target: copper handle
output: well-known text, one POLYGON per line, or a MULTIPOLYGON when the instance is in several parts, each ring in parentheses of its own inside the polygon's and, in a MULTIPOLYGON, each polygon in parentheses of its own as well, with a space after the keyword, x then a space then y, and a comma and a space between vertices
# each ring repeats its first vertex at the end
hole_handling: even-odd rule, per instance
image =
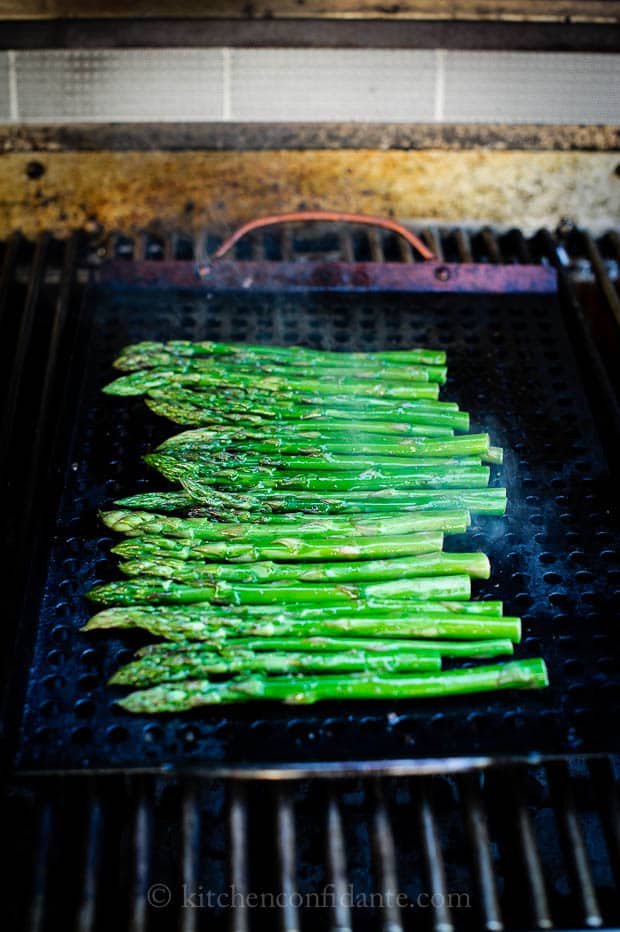
POLYGON ((220 259, 244 236, 251 231, 265 227, 285 223, 303 221, 325 221, 354 223, 375 226, 397 233, 402 237, 426 260, 436 259, 434 253, 414 234, 401 224, 395 221, 385 218, 334 211, 324 211, 317 210, 293 212, 273 215, 255 219, 244 224, 240 227, 220 245, 214 254, 214 259, 220 259))

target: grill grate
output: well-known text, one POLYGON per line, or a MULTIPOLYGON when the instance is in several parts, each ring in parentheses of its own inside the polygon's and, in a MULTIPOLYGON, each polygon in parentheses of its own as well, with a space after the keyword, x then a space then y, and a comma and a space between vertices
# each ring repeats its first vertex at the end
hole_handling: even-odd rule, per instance
POLYGON ((619 923, 617 761, 594 760, 436 776, 306 780, 290 779, 266 785, 263 781, 198 779, 182 781, 166 775, 121 781, 115 778, 65 778, 62 783, 25 781, 13 786, 3 818, 17 849, 9 867, 9 927, 15 931, 56 928, 55 922, 85 930, 231 929, 237 932, 260 928, 335 930, 430 929, 441 932, 477 929, 584 929, 619 923))
MULTIPOLYGON (((240 932, 255 928, 359 930, 424 928, 444 932, 473 929, 567 929, 617 926, 620 922, 620 812, 617 758, 574 758, 544 766, 498 767, 480 774, 332 779, 309 772, 271 787, 251 780, 138 775, 12 778, 3 801, 3 823, 11 843, 6 927, 41 931, 62 926, 87 930, 230 929, 240 932), (249 906, 243 895, 284 891, 321 894, 331 883, 335 908, 258 910, 249 906), (239 891, 242 903, 235 911, 182 908, 183 884, 198 893, 239 891), (399 912, 349 906, 350 883, 355 894, 377 894, 391 888, 407 894, 407 906, 399 912), (168 883, 173 901, 165 908, 150 906, 145 892, 155 883, 168 883), (446 894, 468 895, 469 907, 446 906, 446 894), (411 907, 421 892, 429 905, 411 907)), ((45 240, 46 262, 33 263, 36 247, 16 234, 0 246, 0 311, 4 372, 19 379, 19 417, 13 418, 6 471, 12 493, 8 498, 8 567, 18 593, 34 535, 44 533, 51 517, 48 506, 62 478, 40 467, 53 462, 55 443, 62 444, 63 409, 74 388, 49 347, 52 332, 63 347, 79 345, 81 269, 110 255, 127 258, 202 258, 219 240, 203 231, 199 236, 113 238, 109 243, 45 240), (13 354, 28 293, 33 296, 36 325, 24 353, 13 354), (38 462, 23 470, 35 426, 38 462), (24 501, 31 511, 27 523, 19 519, 24 501)), ((615 295, 620 243, 615 233, 595 241, 581 231, 566 229, 560 239, 544 233, 528 240, 517 230, 502 236, 475 234, 459 229, 433 232, 445 261, 547 261, 561 270, 564 294, 587 319, 589 329, 577 331, 584 346, 595 339, 607 369, 588 351, 593 390, 605 399, 615 375, 612 350, 617 340, 615 295)), ((380 233, 373 239, 318 242, 327 255, 413 261, 407 245, 393 246, 380 233)), ((22 658, 30 636, 28 630, 11 629, 9 605, 2 631, 4 656, 22 658)), ((253 259, 279 248, 281 256, 296 255, 300 245, 289 238, 289 246, 258 243, 251 248, 253 259)), ((310 733, 298 719, 289 726, 302 747, 310 733)), ((161 740, 161 724, 151 723, 144 736, 147 744, 161 740)), ((181 748, 192 747, 192 729, 182 726, 181 748)), ((361 722, 360 729, 373 735, 372 723, 361 722)), ((27 566, 35 583, 39 566, 27 566)))
POLYGON ((121 301, 116 291, 89 295, 90 339, 78 349, 89 370, 76 419, 70 406, 65 417, 77 425, 42 605, 26 695, 19 761, 21 767, 99 767, 199 761, 242 762, 376 758, 460 754, 566 753, 614 748, 605 715, 620 714, 620 676, 614 594, 620 580, 616 531, 608 510, 611 482, 556 301, 528 296, 479 297, 390 295, 323 295, 318 298, 238 294, 204 296, 202 292, 125 292, 121 301), (510 613, 524 616, 523 656, 543 654, 550 667, 551 688, 544 693, 427 702, 326 704, 316 709, 253 706, 208 710, 151 720, 127 715, 111 701, 123 692, 105 686, 109 677, 139 641, 136 637, 96 638, 78 633, 90 613, 82 595, 97 581, 113 578, 118 572, 109 555, 110 538, 97 523, 96 511, 118 497, 150 486, 140 457, 165 437, 170 427, 145 411, 141 400, 122 405, 101 395, 100 388, 109 378, 113 358, 126 342, 173 337, 295 343, 353 350, 421 344, 446 346, 451 362, 450 394, 490 429, 507 453, 503 476, 512 493, 508 517, 475 521, 467 541, 487 548, 494 570, 491 581, 475 585, 478 597, 494 598, 500 591, 510 613))

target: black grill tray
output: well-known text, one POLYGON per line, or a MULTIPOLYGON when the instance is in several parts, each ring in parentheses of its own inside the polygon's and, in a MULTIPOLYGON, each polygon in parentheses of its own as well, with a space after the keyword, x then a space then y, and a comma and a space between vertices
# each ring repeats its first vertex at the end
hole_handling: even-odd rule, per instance
POLYGON ((558 301, 550 296, 301 295, 209 294, 196 290, 99 290, 91 291, 85 312, 92 318, 88 343, 80 357, 86 363, 82 395, 76 400, 75 429, 38 618, 30 618, 36 634, 28 678, 17 765, 26 768, 114 767, 366 759, 455 755, 553 753, 617 749, 620 708, 620 657, 618 639, 620 573, 618 537, 609 507, 613 482, 598 437, 558 301), (552 686, 546 691, 423 701, 333 703, 305 708, 258 704, 153 718, 129 716, 113 703, 124 691, 106 686, 106 680, 146 637, 80 634, 90 612, 83 595, 94 583, 119 577, 108 551, 113 539, 98 522, 96 511, 116 498, 162 485, 140 459, 175 428, 149 412, 141 399, 106 398, 99 389, 114 376, 111 363, 123 345, 141 340, 207 339, 302 345, 346 351, 404 348, 416 345, 444 348, 448 353, 450 378, 442 397, 457 400, 472 415, 472 430, 490 430, 494 442, 506 448, 506 464, 492 480, 509 488, 509 510, 506 518, 478 518, 469 535, 449 542, 454 549, 482 548, 491 556, 492 579, 475 585, 476 598, 503 598, 507 613, 524 617, 524 639, 517 657, 544 656, 549 666, 552 686))

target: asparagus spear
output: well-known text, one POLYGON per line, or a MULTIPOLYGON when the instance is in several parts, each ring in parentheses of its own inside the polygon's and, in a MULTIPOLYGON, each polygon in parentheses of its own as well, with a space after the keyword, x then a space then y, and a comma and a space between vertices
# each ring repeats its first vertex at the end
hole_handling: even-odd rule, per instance
MULTIPOLYGON (((236 413, 260 419, 267 423, 282 425, 292 421, 303 427, 306 421, 330 423, 330 421, 343 420, 350 424, 353 410, 360 414, 363 421, 414 422, 452 426, 468 424, 468 414, 459 410, 458 404, 435 397, 423 397, 436 394, 437 386, 416 382, 416 390, 420 396, 397 399, 369 394, 359 395, 352 392, 320 393, 295 390, 290 388, 277 391, 263 387, 237 387, 188 385, 178 381, 159 385, 144 385, 148 398, 167 402, 171 405, 189 405, 213 414, 236 413)), ((122 378, 137 380, 140 372, 122 378)), ((151 372, 151 381, 155 378, 151 372)))
POLYGON ((402 676, 372 674, 351 674, 346 677, 330 675, 316 677, 302 676, 267 677, 258 675, 244 677, 228 682, 215 684, 207 680, 191 680, 178 684, 163 684, 134 692, 117 703, 127 710, 136 713, 177 712, 205 705, 262 699, 278 700, 293 704, 310 704, 318 701, 336 699, 404 699, 463 694, 511 688, 540 688, 548 685, 547 671, 543 659, 535 659, 429 674, 418 674, 402 676))
POLYGON ((222 654, 217 652, 180 655, 171 654, 164 658, 142 658, 123 667, 112 676, 108 683, 115 685, 139 686, 151 683, 182 681, 195 678, 207 678, 214 675, 226 675, 245 674, 259 671, 266 674, 319 673, 337 672, 341 673, 360 672, 396 673, 402 671, 438 671, 441 667, 440 654, 419 654, 403 650, 396 653, 376 653, 353 650, 337 653, 285 652, 255 652, 247 650, 240 650, 229 654, 222 654))
POLYGON ((417 614, 404 611, 400 617, 381 614, 375 616, 357 615, 341 606, 341 615, 324 614, 321 618, 301 620, 288 614, 280 614, 273 616, 255 616, 230 623, 209 613, 202 615, 161 613, 149 615, 139 610, 144 607, 131 605, 121 615, 117 609, 109 609, 93 616, 82 629, 88 631, 116 628, 140 628, 169 641, 195 641, 216 644, 245 638, 260 639, 273 644, 273 639, 323 637, 348 639, 353 638, 433 639, 450 639, 467 643, 497 639, 519 642, 521 637, 520 619, 512 617, 486 617, 482 615, 430 614, 417 614))
POLYGON ((116 510, 102 513, 102 521, 109 529, 131 536, 154 535, 203 540, 225 540, 251 542, 261 542, 274 541, 283 538, 320 538, 348 536, 352 539, 446 529, 468 523, 469 519, 466 511, 446 513, 426 512, 383 517, 350 517, 346 515, 306 517, 294 522, 281 521, 279 516, 263 516, 261 523, 247 522, 235 522, 223 523, 204 518, 181 518, 136 510, 116 510))
POLYGON ((160 369, 180 371, 198 371, 228 373, 255 373, 258 378, 265 374, 298 378, 314 378, 320 374, 321 379, 346 378, 384 380, 410 380, 446 382, 447 367, 422 363, 396 364, 392 362, 381 362, 367 361, 353 369, 350 365, 340 365, 337 360, 323 362, 318 373, 316 363, 298 360, 293 364, 286 360, 243 356, 232 360, 216 359, 212 357, 182 356, 162 350, 158 352, 135 353, 130 357, 126 357, 123 365, 115 367, 128 371, 137 371, 143 369, 160 369))
POLYGON ((204 602, 239 605, 248 604, 263 605, 311 603, 323 605, 353 603, 360 600, 387 599, 468 600, 471 593, 470 577, 465 575, 415 578, 377 583, 338 585, 273 583, 266 586, 235 584, 219 581, 215 584, 195 582, 189 585, 151 578, 129 580, 97 585, 86 594, 91 601, 111 605, 131 605, 136 603, 185 604, 204 602))
MULTIPOLYGON (((373 465, 376 457, 389 457, 388 462, 404 456, 414 466, 419 458, 444 458, 487 455, 492 449, 489 434, 468 434, 462 436, 446 438, 416 438, 398 439, 387 442, 360 443, 354 436, 312 444, 302 438, 290 436, 285 440, 272 440, 268 437, 262 441, 260 450, 256 449, 254 439, 242 444, 237 440, 231 445, 227 439, 226 446, 241 454, 251 455, 267 452, 273 447, 273 453, 266 460, 275 460, 276 451, 287 455, 278 460, 289 464, 298 462, 301 458, 295 455, 302 453, 304 464, 315 459, 323 459, 329 462, 342 462, 350 467, 357 465, 356 460, 365 456, 373 456, 373 463, 369 463, 367 459, 359 464, 364 469, 373 465)), ((179 454, 201 456, 213 454, 219 445, 218 438, 192 437, 181 443, 175 437, 175 443, 166 440, 159 448, 159 452, 169 456, 179 454)))
MULTIPOLYGON (((449 456, 398 455, 387 446, 385 455, 377 451, 385 445, 375 445, 369 454, 355 455, 356 444, 352 442, 347 453, 340 454, 311 447, 297 448, 296 453, 278 454, 267 454, 252 450, 198 446, 163 451, 145 455, 145 461, 150 463, 153 457, 164 456, 166 464, 175 459, 178 463, 191 464, 190 468, 200 474, 206 465, 212 470, 228 469, 255 470, 262 473, 273 470, 284 475, 290 471, 302 473, 309 471, 322 473, 326 471, 351 472, 400 467, 404 471, 409 468, 463 466, 480 466, 486 454, 449 456)), ((158 468, 157 459, 151 462, 158 468)), ((495 452, 488 455, 495 458, 495 452)))
POLYGON ((314 366, 290 366, 274 361, 236 361, 232 364, 213 360, 183 358, 163 353, 146 359, 144 367, 133 366, 134 371, 161 371, 181 373, 196 373, 221 380, 225 384, 231 384, 260 382, 265 376, 285 379, 292 387, 299 380, 315 380, 318 374, 322 383, 333 383, 346 385, 349 381, 370 381, 394 384, 402 384, 408 381, 445 383, 448 370, 443 366, 411 365, 407 366, 365 365, 353 370, 349 367, 340 367, 336 365, 322 365, 319 374, 314 366))
POLYGON ((250 466, 248 471, 242 469, 220 469, 198 464, 183 462, 158 454, 150 454, 144 459, 169 480, 174 481, 187 477, 205 480, 224 488, 278 491, 310 491, 325 492, 357 490, 374 490, 391 487, 403 490, 433 488, 486 487, 490 477, 489 467, 452 465, 447 466, 395 467, 384 466, 357 472, 343 470, 335 474, 292 473, 261 467, 250 466))
MULTIPOLYGON (((360 538, 358 543, 351 543, 349 538, 312 539, 290 538, 256 544, 221 541, 197 543, 181 539, 151 536, 126 539, 112 548, 112 552, 128 560, 142 559, 169 559, 193 561, 216 560, 232 563, 249 563, 267 560, 280 561, 292 561, 317 560, 328 561, 378 558, 384 556, 394 557, 441 551, 443 544, 443 534, 439 531, 390 537, 376 537, 360 538)), ((467 528, 464 520, 460 525, 453 525, 457 532, 462 533, 467 528)))
POLYGON ((125 347, 114 364, 116 368, 121 368, 137 353, 144 354, 166 352, 179 356, 198 358, 202 356, 229 357, 233 359, 252 358, 272 358, 283 359, 291 364, 295 364, 302 360, 304 365, 311 361, 318 366, 325 364, 335 364, 355 367, 368 362, 391 363, 401 365, 417 364, 444 365, 446 361, 445 351, 416 348, 403 350, 372 352, 345 352, 294 346, 273 346, 205 341, 170 341, 164 342, 144 341, 125 347))
POLYGON ((152 492, 140 493, 117 500, 113 503, 122 510, 135 509, 146 511, 153 511, 168 514, 173 514, 179 511, 185 511, 196 505, 196 500, 184 491, 180 492, 152 492))
MULTIPOLYGON (((242 495, 221 489, 217 490, 205 482, 186 477, 182 481, 184 489, 195 503, 204 503, 210 511, 219 516, 248 512, 252 514, 252 520, 259 524, 262 520, 258 514, 271 515, 283 523, 294 523, 299 521, 299 515, 293 512, 313 514, 363 514, 399 512, 426 510, 465 510, 475 513, 502 515, 506 509, 506 490, 499 488, 402 490, 391 488, 385 488, 376 490, 336 492, 320 495, 314 492, 297 491, 293 493, 250 490, 242 495)), ((140 507, 136 503, 130 507, 140 507)))
POLYGON ((406 652, 421 655, 434 655, 444 657, 488 657, 513 654, 513 642, 507 638, 486 639, 473 641, 453 640, 412 639, 404 637, 383 638, 378 636, 357 638, 346 636, 307 636, 303 634, 295 636, 283 636, 277 635, 242 637, 229 636, 224 638, 215 637, 209 642, 193 640, 165 641, 147 645, 136 652, 136 657, 163 660, 171 657, 200 656, 214 652, 226 656, 233 656, 240 652, 306 651, 318 653, 352 651, 388 654, 406 652))
MULTIPOLYGON (((200 622, 205 625, 225 625, 236 628, 242 620, 254 619, 281 622, 321 621, 331 618, 341 619, 343 615, 342 605, 325 605, 320 607, 299 604, 286 606, 270 605, 219 606, 201 604, 192 605, 135 605, 127 607, 109 608, 102 611, 89 622, 90 627, 102 628, 106 627, 123 628, 140 627, 142 623, 157 620, 167 624, 200 622)), ((399 618, 423 615, 435 617, 462 615, 486 618, 502 618, 503 603, 498 601, 440 601, 413 600, 401 601, 396 599, 382 600, 374 598, 371 602, 359 601, 346 607, 346 616, 352 618, 399 618)))
POLYGON ((126 561, 120 564, 120 569, 129 576, 138 577, 151 576, 183 582, 197 583, 224 580, 236 583, 258 584, 288 581, 303 583, 328 582, 349 582, 379 580, 402 580, 421 577, 465 574, 475 578, 489 579, 490 569, 488 558, 483 553, 455 553, 435 552, 400 558, 310 564, 298 563, 279 563, 268 561, 247 564, 209 563, 156 558, 152 559, 144 558, 126 561))
MULTIPOLYGON (((504 514, 506 506, 506 489, 490 487, 484 489, 434 490, 403 492, 391 489, 360 493, 354 492, 332 495, 325 497, 303 492, 291 494, 258 492, 241 496, 215 489, 193 480, 184 480, 187 490, 182 492, 147 492, 117 500, 114 504, 123 510, 132 509, 173 514, 178 511, 194 510, 193 517, 198 517, 203 505, 202 516, 207 517, 207 511, 223 521, 237 521, 251 512, 254 523, 261 523, 264 515, 278 515, 281 522, 300 521, 300 514, 361 514, 426 510, 451 511, 461 509, 477 514, 504 514)), ((447 532, 462 533, 454 529, 441 528, 447 532)))
MULTIPOLYGON (((331 406, 327 407, 325 398, 322 406, 318 406, 317 399, 304 399, 306 407, 301 404, 297 407, 282 402, 273 408, 257 408, 255 400, 226 400, 226 404, 217 404, 216 399, 209 399, 208 403, 198 397, 193 404, 165 391, 152 391, 145 400, 147 405, 153 412, 181 425, 197 427, 212 426, 238 426, 267 428, 271 424, 306 426, 320 422, 322 427, 328 424, 350 424, 353 417, 360 414, 359 404, 355 407, 346 407, 346 401, 351 402, 350 398, 330 398, 331 406)), ((467 432, 469 425, 469 414, 458 411, 427 410, 405 406, 380 408, 368 408, 366 402, 376 404, 382 399, 368 398, 364 400, 363 420, 365 424, 373 422, 380 426, 382 433, 392 433, 391 427, 398 426, 398 430, 403 433, 428 435, 432 428, 446 428, 467 432)))
MULTIPOLYGON (((287 378, 266 375, 260 378, 260 391, 277 393, 278 397, 293 399, 303 393, 312 394, 327 399, 342 394, 359 399, 360 407, 366 396, 398 400, 438 398, 438 383, 427 381, 396 383, 374 383, 356 379, 330 381, 320 378, 295 379, 294 386, 287 378)), ((142 370, 122 376, 105 386, 103 390, 106 394, 123 396, 143 395, 155 389, 177 385, 219 390, 224 387, 244 390, 250 398, 256 385, 256 376, 232 372, 228 375, 211 375, 202 371, 182 372, 171 370, 158 369, 154 370, 142 370)))

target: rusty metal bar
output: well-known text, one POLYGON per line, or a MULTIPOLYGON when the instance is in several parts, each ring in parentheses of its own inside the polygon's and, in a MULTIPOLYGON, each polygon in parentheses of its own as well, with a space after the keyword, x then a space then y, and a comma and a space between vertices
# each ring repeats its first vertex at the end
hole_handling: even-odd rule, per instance
POLYGON ((439 261, 444 261, 444 252, 439 233, 436 229, 428 227, 424 229, 422 236, 430 250, 439 261))
POLYGON ((460 261, 464 263, 471 263, 473 260, 473 255, 469 235, 465 230, 459 227, 454 232, 454 236, 460 261))
POLYGON ((249 917, 247 905, 247 895, 249 891, 248 854, 248 807, 246 785, 242 782, 234 782, 231 789, 228 819, 230 846, 230 873, 232 888, 235 894, 230 913, 230 932, 249 932, 249 917))
POLYGON ((418 816, 421 833, 425 870, 430 893, 433 910, 432 929, 436 932, 453 932, 454 927, 448 907, 448 889, 440 837, 431 796, 431 787, 424 781, 419 781, 418 806, 418 816))
MULTIPOLYGON (((381 262, 385 261, 385 256, 382 241, 378 230, 374 228, 370 228, 367 233, 367 235, 372 262, 381 262)), ((410 244, 405 240, 401 241, 406 244, 411 252, 410 244)))
POLYGON ((474 876, 478 889, 483 928, 491 932, 500 932, 504 927, 501 913, 491 849, 491 845, 486 816, 476 776, 467 774, 458 782, 463 805, 463 816, 474 865, 474 876))
POLYGON ((296 843, 295 820, 292 798, 288 789, 282 788, 276 793, 276 829, 279 875, 280 882, 278 892, 282 897, 282 906, 280 912, 280 923, 282 932, 300 932, 301 928, 298 909, 294 904, 294 895, 297 891, 296 866, 296 843))
POLYGON ((591 263, 594 274, 598 285, 602 293, 606 303, 614 318, 617 325, 620 327, 620 296, 609 276, 605 262, 595 241, 591 235, 587 232, 582 232, 581 236, 586 253, 591 263))
POLYGON ((501 263, 502 261, 501 251, 496 236, 491 229, 487 227, 482 229, 481 233, 481 237, 483 245, 491 262, 495 264, 501 263))
POLYGON ((283 261, 290 261, 295 259, 295 254, 292 228, 289 224, 285 224, 282 228, 280 242, 281 255, 283 261))
POLYGON ((351 911, 347 898, 347 869, 344 832, 343 831, 341 809, 336 797, 332 789, 328 797, 327 818, 327 855, 328 877, 333 897, 333 909, 330 932, 352 932, 352 922, 351 911))
POLYGON ((148 236, 146 232, 139 232, 134 239, 134 255, 133 257, 135 262, 143 262, 148 258, 147 256, 148 236))
POLYGON ((396 849, 390 820, 385 801, 381 782, 377 781, 374 786, 374 802, 372 814, 372 839, 378 877, 379 892, 382 898, 381 929, 385 932, 403 932, 403 927, 400 908, 398 904, 398 882, 396 849))
POLYGON ((353 263, 355 260, 353 240, 350 230, 341 230, 338 234, 338 238, 340 249, 340 253, 345 262, 353 263))
POLYGON ((400 259, 403 263, 413 263, 415 260, 413 249, 409 243, 401 238, 397 240, 400 259))

